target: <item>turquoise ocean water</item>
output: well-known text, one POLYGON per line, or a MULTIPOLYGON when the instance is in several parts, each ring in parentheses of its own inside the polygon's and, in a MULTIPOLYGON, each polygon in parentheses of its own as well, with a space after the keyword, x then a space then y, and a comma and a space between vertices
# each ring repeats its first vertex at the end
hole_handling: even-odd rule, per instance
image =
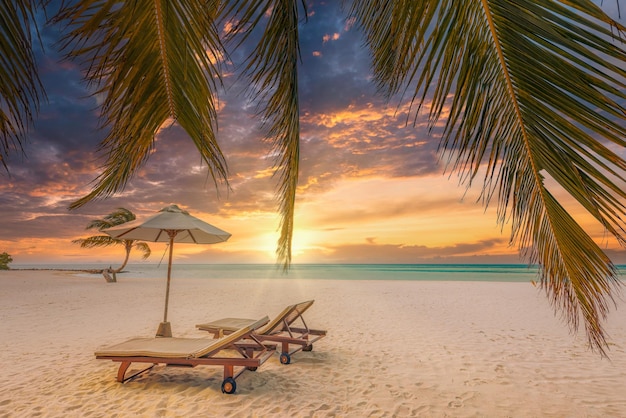
MULTIPOLYGON (((274 264, 173 264, 172 275, 180 278, 233 279, 261 279, 284 278, 351 280, 406 280, 439 281, 488 281, 511 282, 527 282, 538 279, 538 268, 520 264, 322 264, 294 264, 286 274, 274 264)), ((156 277, 167 274, 167 263, 143 263, 139 264, 129 264, 120 277, 156 277)), ((77 264, 19 265, 11 264, 12 269, 101 269, 107 266, 92 264, 81 265, 77 264)), ((626 278, 626 264, 619 267, 622 279, 626 278)))

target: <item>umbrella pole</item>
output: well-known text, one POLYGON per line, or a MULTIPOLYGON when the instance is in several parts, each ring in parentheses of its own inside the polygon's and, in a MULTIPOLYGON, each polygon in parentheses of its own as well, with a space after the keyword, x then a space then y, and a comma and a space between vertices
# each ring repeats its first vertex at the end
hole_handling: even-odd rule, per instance
POLYGON ((165 304, 164 313, 164 317, 163 321, 159 326, 156 336, 159 337, 172 337, 171 326, 167 319, 170 287, 171 272, 173 253, 173 247, 174 239, 178 231, 172 230, 174 231, 167 231, 170 238, 169 247, 169 256, 167 277, 166 292, 165 304))

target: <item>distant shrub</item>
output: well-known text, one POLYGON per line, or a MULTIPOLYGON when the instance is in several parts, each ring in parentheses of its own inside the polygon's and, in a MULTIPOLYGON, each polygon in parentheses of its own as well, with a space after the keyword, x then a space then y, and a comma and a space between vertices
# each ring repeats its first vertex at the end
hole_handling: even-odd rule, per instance
POLYGON ((8 253, 4 252, 0 255, 0 270, 9 270, 9 268, 8 264, 12 262, 13 260, 11 256, 8 253))

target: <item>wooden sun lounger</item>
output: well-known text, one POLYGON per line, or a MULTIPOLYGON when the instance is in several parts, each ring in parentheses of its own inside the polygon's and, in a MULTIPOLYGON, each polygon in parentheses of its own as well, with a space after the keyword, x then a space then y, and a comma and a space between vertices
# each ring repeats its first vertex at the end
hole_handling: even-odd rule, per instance
MULTIPOLYGON (((314 303, 314 299, 286 307, 283 311, 264 327, 254 331, 254 336, 260 341, 269 341, 281 344, 280 362, 288 365, 291 361, 291 356, 298 351, 311 351, 313 347, 313 343, 323 338, 326 334, 325 330, 310 329, 304 320, 303 313, 314 303), (298 320, 303 325, 297 326, 292 325, 298 320), (290 350, 290 345, 296 345, 295 349, 290 350)), ((226 335, 230 335, 238 329, 255 322, 257 320, 242 318, 225 318, 195 326, 199 329, 213 333, 215 338, 220 338, 226 335)))
POLYGON ((106 359, 121 363, 117 375, 117 382, 125 382, 150 369, 155 365, 160 364, 195 367, 199 365, 215 365, 224 367, 224 374, 221 388, 223 393, 233 394, 236 390, 236 384, 235 379, 246 370, 255 370, 265 362, 275 351, 276 345, 264 344, 252 333, 258 328, 268 323, 270 319, 266 316, 262 320, 252 321, 221 339, 160 337, 150 338, 135 338, 113 346, 101 349, 95 353, 97 359, 106 359), (124 377, 131 363, 151 363, 151 366, 128 377, 124 377), (233 353, 240 356, 233 356, 233 353))

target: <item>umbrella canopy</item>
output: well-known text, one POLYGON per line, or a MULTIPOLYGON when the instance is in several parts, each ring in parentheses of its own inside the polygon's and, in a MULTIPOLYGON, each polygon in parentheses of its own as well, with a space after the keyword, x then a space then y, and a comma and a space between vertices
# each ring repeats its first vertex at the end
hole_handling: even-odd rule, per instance
POLYGON ((169 242, 169 256, 167 282, 164 314, 164 318, 157 332, 157 336, 171 337, 171 327, 167 319, 173 248, 174 243, 212 244, 226 241, 230 238, 231 234, 190 215, 187 211, 182 210, 176 205, 171 205, 162 209, 155 215, 143 221, 138 220, 126 223, 116 227, 102 230, 113 238, 157 242, 169 242))
POLYGON ((176 205, 171 205, 162 209, 155 215, 145 220, 135 220, 103 231, 114 238, 121 239, 137 240, 153 242, 169 242, 171 241, 168 231, 176 231, 174 242, 179 243, 212 244, 227 241, 232 235, 191 215, 188 212, 181 209, 176 205))

